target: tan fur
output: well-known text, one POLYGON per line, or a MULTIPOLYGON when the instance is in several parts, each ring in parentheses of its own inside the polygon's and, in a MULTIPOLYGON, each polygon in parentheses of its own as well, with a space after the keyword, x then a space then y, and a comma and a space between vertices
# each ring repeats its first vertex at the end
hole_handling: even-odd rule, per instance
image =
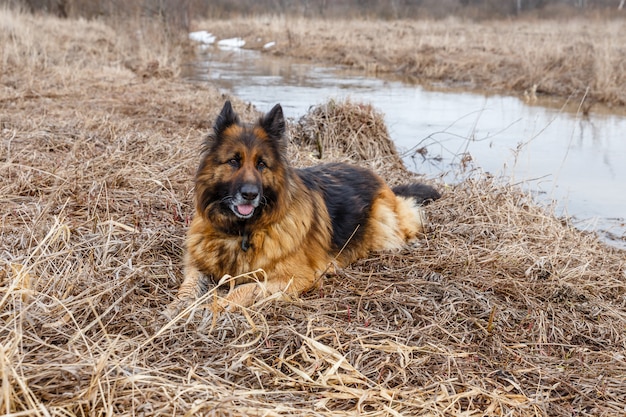
POLYGON ((296 296, 319 285, 319 280, 331 262, 336 262, 338 266, 344 267, 372 251, 400 249, 409 239, 417 237, 423 230, 421 210, 411 199, 396 196, 386 185, 373 203, 370 218, 365 226, 365 236, 352 251, 338 256, 330 250, 331 231, 329 218, 320 195, 303 192, 302 183, 295 186, 296 196, 290 202, 290 209, 282 219, 254 232, 251 236, 251 250, 244 252, 240 250, 241 240, 217 231, 198 211, 194 217, 187 236, 187 253, 185 259, 185 279, 178 292, 178 299, 189 302, 198 297, 200 289, 201 270, 214 271, 220 277, 227 274, 234 276, 263 268, 269 278, 263 287, 256 283, 242 282, 230 292, 220 304, 221 307, 234 306, 251 306, 258 296, 282 292, 296 296), (209 254, 228 253, 232 254, 234 268, 226 269, 217 258, 209 254))

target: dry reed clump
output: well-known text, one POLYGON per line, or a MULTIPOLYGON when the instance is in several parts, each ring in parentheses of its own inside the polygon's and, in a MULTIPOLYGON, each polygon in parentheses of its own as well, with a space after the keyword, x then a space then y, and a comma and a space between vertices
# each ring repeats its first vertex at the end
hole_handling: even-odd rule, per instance
MULTIPOLYGON (((517 189, 481 175, 445 189, 444 197, 427 208, 431 224, 425 240, 400 252, 375 254, 325 278, 322 289, 292 301, 267 301, 246 312, 216 316, 200 305, 168 322, 158 315, 172 299, 181 279, 181 248, 192 205, 192 181, 201 142, 225 99, 216 90, 171 79, 143 78, 136 73, 112 81, 90 65, 71 86, 50 78, 33 90, 26 70, 0 74, 0 406, 1 414, 46 416, 155 415, 262 416, 510 415, 521 416, 621 415, 626 404, 626 256, 548 214, 517 189)), ((298 144, 289 148, 298 163, 309 163, 315 147, 298 144)), ((247 121, 257 113, 239 103, 236 107, 247 121)), ((322 161, 352 157, 327 151, 322 161)), ((360 105, 354 104, 343 109, 357 119, 360 105)), ((67 62, 49 70, 65 73, 67 62)), ((53 25, 72 26, 74 21, 58 21, 53 25)), ((329 118, 326 123, 343 123, 341 118, 329 118)), ((39 25, 38 17, 22 29, 39 25)), ((384 136, 377 134, 367 139, 375 142, 384 136)), ((296 124, 290 129, 303 137, 296 124)))
POLYGON ((390 137, 382 115, 369 103, 355 103, 350 100, 339 101, 331 100, 327 102, 313 107, 303 116, 299 119, 297 125, 292 130, 293 141, 298 145, 304 145, 314 148, 316 159, 341 158, 346 158, 356 163, 366 163, 372 168, 379 171, 384 168, 390 168, 394 170, 403 170, 403 163, 390 137))
POLYGON ((466 87, 492 91, 524 93, 533 101, 537 95, 554 95, 566 98, 585 98, 590 101, 622 106, 626 105, 626 73, 624 66, 623 19, 528 20, 524 19, 478 22, 455 19, 436 20, 368 20, 314 19, 260 16, 256 17, 201 21, 196 23, 197 27, 207 29, 221 37, 243 36, 251 47, 259 47, 269 41, 276 41, 276 46, 268 50, 272 53, 351 67, 375 74, 396 74, 421 83, 460 84, 466 87))

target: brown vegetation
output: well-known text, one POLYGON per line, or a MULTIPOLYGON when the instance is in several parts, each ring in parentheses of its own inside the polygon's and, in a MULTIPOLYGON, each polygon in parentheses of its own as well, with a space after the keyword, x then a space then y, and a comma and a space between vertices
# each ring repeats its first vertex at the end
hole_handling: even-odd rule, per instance
POLYGON ((626 45, 623 41, 624 20, 590 19, 577 18, 568 20, 518 20, 471 22, 454 19, 438 20, 331 20, 282 17, 258 17, 200 21, 194 27, 207 30, 221 37, 241 36, 248 41, 247 45, 253 47, 271 41, 277 42, 271 53, 352 67, 377 75, 386 74, 397 75, 421 83, 452 84, 495 92, 525 93, 530 97, 543 94, 571 98, 580 98, 586 95, 587 100, 621 106, 626 105, 626 45))
POLYGON ((223 18, 236 16, 265 14, 333 18, 354 18, 373 17, 390 19, 405 18, 441 18, 451 16, 459 16, 465 18, 498 18, 534 14, 540 17, 570 17, 576 15, 605 13, 623 9, 624 0, 512 0, 508 1, 494 0, 301 0, 108 0, 94 1, 90 0, 4 0, 5 2, 22 4, 32 11, 43 11, 63 17, 128 16, 137 17, 141 15, 159 17, 169 25, 173 24, 184 25, 190 16, 205 16, 215 18, 223 18))
MULTIPOLYGON (((82 416, 119 415, 307 415, 314 416, 369 415, 511 415, 522 416, 621 415, 626 404, 626 255, 575 229, 540 208, 518 190, 477 174, 475 178, 445 189, 445 197, 428 207, 430 230, 419 246, 397 253, 377 254, 326 277, 322 290, 293 301, 268 301, 243 314, 214 315, 199 306, 167 323, 158 314, 173 298, 181 277, 181 247, 192 205, 192 180, 202 139, 225 98, 209 86, 187 84, 172 76, 178 72, 176 45, 140 36, 99 23, 26 16, 0 10, 0 410, 1 414, 82 416)), ((346 144, 351 136, 362 138, 363 125, 380 127, 367 134, 372 142, 385 131, 359 104, 335 103, 332 112, 321 110, 293 127, 295 141, 318 129, 324 134, 321 144, 294 143, 290 150, 296 164, 315 164, 320 149, 328 149, 327 139, 346 144), (352 129, 323 126, 318 121, 357 121, 352 129), (339 130, 347 139, 331 138, 339 130)), ((373 166, 393 183, 409 175, 398 166, 379 164, 378 155, 365 155, 360 152, 322 152, 323 159, 342 158, 373 166)), ((237 106, 248 120, 256 111, 241 104, 237 106)))

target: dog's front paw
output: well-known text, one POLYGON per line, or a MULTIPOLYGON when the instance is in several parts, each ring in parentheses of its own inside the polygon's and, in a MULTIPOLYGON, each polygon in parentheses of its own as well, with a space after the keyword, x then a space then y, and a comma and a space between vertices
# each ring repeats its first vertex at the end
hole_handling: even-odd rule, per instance
POLYGON ((182 298, 177 298, 166 307, 160 314, 169 321, 173 320, 176 317, 192 303, 192 299, 182 298))

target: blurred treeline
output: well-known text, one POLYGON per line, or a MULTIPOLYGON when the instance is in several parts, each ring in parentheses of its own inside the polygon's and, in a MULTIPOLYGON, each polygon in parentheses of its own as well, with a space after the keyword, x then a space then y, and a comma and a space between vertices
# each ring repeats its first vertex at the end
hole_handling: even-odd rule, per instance
POLYGON ((22 7, 33 12, 51 13, 63 17, 79 17, 90 18, 103 16, 110 17, 158 17, 170 25, 188 28, 191 18, 224 18, 241 15, 283 14, 312 17, 335 18, 349 18, 364 17, 390 19, 401 18, 441 18, 455 16, 473 19, 507 17, 523 15, 541 18, 569 17, 579 14, 587 14, 591 13, 609 15, 617 10, 621 11, 619 15, 626 14, 624 0, 0 0, 0 4, 22 7))

